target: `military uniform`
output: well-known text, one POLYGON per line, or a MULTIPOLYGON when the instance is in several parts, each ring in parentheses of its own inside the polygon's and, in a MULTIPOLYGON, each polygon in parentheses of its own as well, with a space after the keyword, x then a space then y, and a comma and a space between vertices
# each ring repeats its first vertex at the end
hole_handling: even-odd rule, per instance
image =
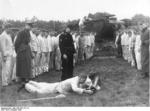
POLYGON ((73 56, 75 52, 75 51, 72 35, 70 34, 65 32, 61 34, 59 38, 59 45, 61 53, 62 67, 62 73, 61 80, 63 80, 73 77, 73 56), (67 55, 67 58, 66 59, 62 56, 65 54, 67 55))
POLYGON ((122 57, 122 53, 121 40, 121 34, 120 32, 116 38, 115 42, 117 50, 117 54, 119 54, 116 56, 121 57, 122 57))
POLYGON ((31 31, 30 32, 31 39, 30 44, 31 50, 34 57, 32 60, 32 71, 33 79, 36 75, 36 65, 37 61, 36 63, 37 49, 37 39, 35 34, 31 31))
POLYGON ((134 48, 135 52, 135 56, 137 65, 137 69, 140 70, 142 69, 141 60, 141 42, 140 35, 136 35, 135 44, 135 50, 134 48))
POLYGON ((79 38, 79 52, 78 53, 79 61, 84 61, 85 59, 85 39, 84 35, 81 35, 79 38))
POLYGON ((13 70, 12 63, 13 48, 13 44, 10 34, 9 36, 5 30, 0 36, 0 49, 2 56, 2 86, 6 86, 10 83, 12 78, 11 79, 12 75, 12 68, 13 70))
POLYGON ((132 34, 129 46, 130 51, 131 55, 131 66, 135 66, 136 68, 136 63, 135 54, 135 50, 134 52, 135 48, 135 42, 136 38, 134 37, 136 37, 133 32, 132 30, 132 34))
POLYGON ((93 56, 94 52, 95 42, 95 38, 93 34, 90 34, 91 47, 90 53, 91 51, 91 58, 93 56))
POLYGON ((42 61, 41 63, 42 59, 42 45, 41 40, 42 38, 40 33, 37 38, 38 42, 38 46, 37 57, 37 65, 38 63, 37 70, 37 75, 35 76, 37 76, 42 73, 42 61))
POLYGON ((61 63, 62 65, 61 60, 61 54, 59 46, 59 34, 56 38, 55 36, 55 43, 54 41, 55 45, 55 69, 59 71, 60 69, 61 71, 61 63))
POLYGON ((44 40, 46 49, 45 56, 45 70, 44 68, 45 72, 48 72, 48 68, 49 60, 49 50, 48 46, 49 48, 48 41, 47 37, 45 37, 44 40))
POLYGON ((121 37, 121 43, 122 47, 123 57, 126 61, 127 60, 126 55, 126 33, 124 32, 121 37))
POLYGON ((142 63, 142 74, 144 74, 148 75, 149 71, 149 37, 150 35, 149 34, 150 30, 146 29, 144 29, 141 36, 141 55, 142 59, 141 57, 142 63))
POLYGON ((42 36, 41 41, 41 45, 42 57, 41 61, 42 67, 42 73, 45 72, 46 63, 45 65, 46 61, 46 47, 45 40, 45 36, 42 36))

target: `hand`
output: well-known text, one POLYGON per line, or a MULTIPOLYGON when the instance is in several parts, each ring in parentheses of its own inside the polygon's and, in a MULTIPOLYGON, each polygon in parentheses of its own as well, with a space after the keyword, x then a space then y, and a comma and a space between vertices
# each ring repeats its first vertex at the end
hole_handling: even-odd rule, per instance
POLYGON ((85 93, 89 94, 93 94, 93 91, 91 90, 84 90, 85 93))
POLYGON ((118 45, 116 43, 116 48, 118 48, 118 45))
POLYGON ((78 56, 77 55, 76 52, 73 56, 74 57, 78 56))
POLYGON ((5 55, 3 58, 4 63, 5 62, 6 62, 7 57, 5 55))
POLYGON ((66 59, 67 59, 67 55, 65 54, 63 54, 63 58, 66 59))
POLYGON ((142 45, 146 45, 145 42, 142 42, 142 45))

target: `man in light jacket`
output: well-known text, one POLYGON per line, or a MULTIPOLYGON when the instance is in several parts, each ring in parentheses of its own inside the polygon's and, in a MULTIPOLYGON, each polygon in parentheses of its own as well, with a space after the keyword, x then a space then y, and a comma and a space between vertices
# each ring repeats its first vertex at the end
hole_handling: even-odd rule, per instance
POLYGON ((2 57, 2 86, 7 86, 11 81, 12 72, 11 74, 12 69, 12 65, 10 64, 12 64, 13 48, 13 42, 11 37, 12 33, 11 30, 8 29, 9 25, 8 27, 9 24, 6 23, 4 27, 4 31, 3 32, 0 36, 0 50, 2 57))
POLYGON ((92 83, 92 82, 88 77, 87 75, 83 74, 81 74, 81 75, 67 79, 63 81, 54 83, 48 83, 42 82, 28 81, 30 82, 26 84, 25 87, 26 90, 31 93, 44 94, 63 94, 65 95, 71 92, 75 92, 79 94, 88 93, 88 94, 92 94, 93 92, 93 91, 89 89, 85 89, 81 87, 85 82, 89 84, 87 85, 91 85, 92 83))

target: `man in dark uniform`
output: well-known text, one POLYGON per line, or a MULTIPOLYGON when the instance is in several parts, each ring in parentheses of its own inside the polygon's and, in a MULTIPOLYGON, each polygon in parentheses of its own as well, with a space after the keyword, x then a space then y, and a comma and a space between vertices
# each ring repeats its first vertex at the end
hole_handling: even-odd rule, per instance
POLYGON ((32 72, 32 65, 31 67, 32 61, 32 56, 33 58, 32 54, 31 49, 29 44, 31 39, 30 34, 30 32, 28 31, 30 31, 32 26, 32 22, 27 22, 25 26, 25 29, 24 29, 18 33, 15 43, 15 50, 17 55, 16 60, 16 76, 20 78, 18 79, 20 79, 22 84, 21 85, 21 86, 18 91, 20 91, 23 87, 24 89, 24 84, 29 81, 32 77, 31 70, 32 72))
POLYGON ((141 74, 143 78, 145 78, 149 77, 149 35, 150 37, 149 33, 150 35, 150 31, 147 26, 148 25, 143 24, 142 28, 143 26, 143 28, 141 36, 141 53, 142 57, 141 55, 142 59, 141 57, 142 65, 142 69, 141 74))
POLYGON ((115 42, 117 50, 117 57, 122 57, 122 52, 121 41, 121 37, 122 33, 120 32, 118 32, 117 35, 116 41, 115 42))
POLYGON ((73 77, 73 58, 75 51, 75 49, 72 36, 70 33, 70 28, 67 27, 65 31, 59 36, 59 45, 61 53, 62 67, 62 74, 61 79, 62 81, 67 79, 73 77))

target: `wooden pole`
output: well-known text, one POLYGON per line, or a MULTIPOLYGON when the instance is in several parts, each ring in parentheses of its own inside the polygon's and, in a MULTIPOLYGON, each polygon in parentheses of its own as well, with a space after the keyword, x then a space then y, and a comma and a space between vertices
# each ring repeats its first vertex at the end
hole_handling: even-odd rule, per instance
POLYGON ((29 99, 21 100, 17 100, 17 102, 22 102, 35 101, 43 100, 52 99, 61 98, 65 98, 67 96, 62 94, 61 94, 59 95, 58 95, 54 97, 49 97, 41 98, 29 99))

